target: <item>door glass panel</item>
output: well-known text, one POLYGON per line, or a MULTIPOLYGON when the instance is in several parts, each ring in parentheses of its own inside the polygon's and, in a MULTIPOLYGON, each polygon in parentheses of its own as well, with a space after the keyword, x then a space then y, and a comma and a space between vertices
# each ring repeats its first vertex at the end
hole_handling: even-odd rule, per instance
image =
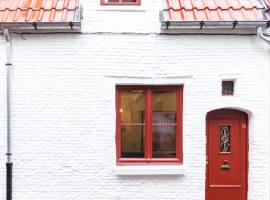
POLYGON ((230 136, 231 132, 231 127, 227 125, 223 126, 220 126, 220 152, 223 153, 230 153, 231 151, 231 140, 230 142, 231 134, 230 136))
POLYGON ((124 158, 144 158, 144 125, 121 125, 121 157, 124 158))

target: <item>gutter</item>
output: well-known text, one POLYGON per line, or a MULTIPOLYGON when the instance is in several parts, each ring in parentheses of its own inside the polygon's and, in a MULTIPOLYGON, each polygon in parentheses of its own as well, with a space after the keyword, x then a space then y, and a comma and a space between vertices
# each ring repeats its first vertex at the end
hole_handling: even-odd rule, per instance
POLYGON ((161 28, 166 30, 171 29, 177 30, 182 29, 249 29, 253 28, 264 27, 268 28, 270 25, 270 21, 264 20, 266 21, 240 21, 234 20, 236 21, 161 21, 161 28))
POLYGON ((12 200, 12 169, 13 165, 12 158, 12 146, 11 119, 11 84, 12 64, 12 51, 10 33, 9 31, 6 27, 3 31, 6 42, 6 65, 5 63, 6 71, 6 110, 7 122, 6 120, 7 126, 7 150, 6 157, 7 155, 6 168, 6 200, 12 200))
POLYGON ((0 25, 0 29, 2 26, 2 29, 6 28, 10 30, 15 33, 81 33, 81 24, 80 20, 75 22, 2 22, 0 25))

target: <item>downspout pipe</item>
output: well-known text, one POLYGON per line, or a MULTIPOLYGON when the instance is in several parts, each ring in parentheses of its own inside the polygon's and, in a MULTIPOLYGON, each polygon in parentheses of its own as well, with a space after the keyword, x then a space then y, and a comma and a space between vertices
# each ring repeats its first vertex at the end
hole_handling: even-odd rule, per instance
POLYGON ((6 42, 6 65, 5 63, 6 71, 6 111, 7 121, 6 119, 7 127, 7 150, 6 157, 7 155, 6 170, 6 200, 12 200, 12 170, 13 166, 12 157, 12 142, 11 121, 11 86, 12 86, 11 82, 12 68, 12 52, 11 39, 9 30, 5 28, 3 31, 6 42))
POLYGON ((261 27, 260 26, 257 30, 257 36, 261 39, 268 43, 269 45, 270 43, 270 37, 267 37, 263 32, 263 28, 261 27))
POLYGON ((257 30, 257 36, 261 39, 265 41, 266 43, 270 44, 270 37, 269 36, 267 37, 263 32, 263 28, 261 27, 260 26, 257 30))

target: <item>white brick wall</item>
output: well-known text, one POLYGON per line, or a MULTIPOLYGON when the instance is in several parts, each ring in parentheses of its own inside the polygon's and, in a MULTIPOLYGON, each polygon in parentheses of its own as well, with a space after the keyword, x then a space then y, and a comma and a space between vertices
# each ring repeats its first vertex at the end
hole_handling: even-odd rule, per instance
MULTIPOLYGON (((14 199, 22 200, 37 199, 161 199, 204 200, 205 180, 205 117, 207 112, 213 109, 224 107, 233 107, 247 110, 250 114, 249 191, 249 200, 266 200, 268 189, 267 175, 268 159, 268 131, 264 128, 267 123, 268 79, 269 58, 266 46, 258 41, 255 36, 195 36, 128 35, 110 34, 91 35, 84 34, 80 35, 24 35, 24 40, 19 36, 14 37, 14 84, 13 107, 14 157, 14 199), (184 163, 187 168, 186 174, 182 176, 118 177, 112 172, 115 165, 115 83, 184 83, 184 163), (234 97, 222 97, 220 85, 222 78, 236 78, 236 93, 234 97)), ((1 68, 1 127, 0 142, 1 160, 0 177, 5 177, 5 154, 4 93, 4 68, 1 68)), ((5 181, 1 179, 0 195, 3 200, 5 194, 5 181)), ((0 55, 4 55, 4 46, 1 42, 0 55)), ((4 57, 0 56, 1 65, 4 65, 4 57)))
MULTIPOLYGON (((48 200, 131 199, 162 200, 205 200, 205 117, 207 112, 214 109, 226 107, 244 109, 249 115, 249 185, 248 194, 249 200, 267 200, 269 195, 268 171, 269 167, 269 122, 269 74, 270 60, 268 47, 254 36, 207 36, 161 35, 151 34, 158 31, 158 11, 159 3, 153 0, 145 2, 145 11, 136 12, 96 11, 96 2, 84 0, 84 15, 83 34, 28 35, 14 35, 13 115, 14 191, 14 200, 27 200, 31 199, 48 200), (166 83, 184 84, 184 113, 183 126, 184 164, 187 170, 184 176, 116 176, 113 170, 115 166, 115 87, 117 83, 161 84, 166 83), (235 97, 221 97, 221 79, 236 78, 235 97), (144 33, 146 34, 120 34, 122 32, 144 33)), ((5 199, 5 92, 5 47, 1 36, 0 45, 0 95, 0 176, 0 199, 5 199)))
POLYGON ((108 6, 104 7, 99 5, 100 0, 81 0, 81 4, 83 5, 83 15, 84 17, 83 32, 87 33, 90 32, 99 32, 136 33, 154 33, 159 32, 159 11, 162 6, 162 0, 142 0, 142 6, 138 8, 138 6, 129 6, 128 9, 121 9, 121 6, 111 6, 112 10, 108 11, 108 6))

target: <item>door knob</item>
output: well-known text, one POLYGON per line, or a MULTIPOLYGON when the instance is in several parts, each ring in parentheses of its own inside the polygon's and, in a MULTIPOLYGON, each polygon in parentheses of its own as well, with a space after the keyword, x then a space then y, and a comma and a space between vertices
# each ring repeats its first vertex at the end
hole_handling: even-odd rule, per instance
POLYGON ((228 160, 224 160, 222 165, 220 167, 221 170, 230 170, 231 168, 229 164, 228 166, 228 160))

